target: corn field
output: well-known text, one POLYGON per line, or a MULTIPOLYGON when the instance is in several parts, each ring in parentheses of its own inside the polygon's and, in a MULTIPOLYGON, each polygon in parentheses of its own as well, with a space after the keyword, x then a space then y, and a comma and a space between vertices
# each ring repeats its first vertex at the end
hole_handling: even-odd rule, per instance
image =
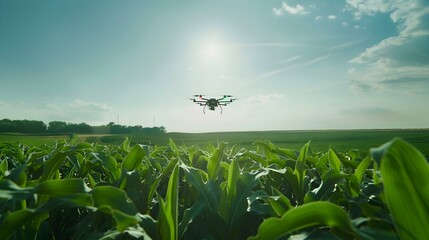
POLYGON ((128 138, 120 145, 107 146, 94 143, 84 143, 74 144, 63 142, 50 146, 39 147, 4 144, 0 146, 0 239, 221 239, 429 239, 429 166, 427 160, 418 150, 400 139, 394 139, 380 147, 372 150, 370 156, 361 156, 359 149, 340 153, 332 147, 325 152, 312 152, 310 141, 299 150, 281 148, 269 142, 256 142, 257 151, 240 148, 221 142, 216 146, 210 145, 205 149, 195 146, 178 146, 172 141, 166 146, 130 145, 128 138))

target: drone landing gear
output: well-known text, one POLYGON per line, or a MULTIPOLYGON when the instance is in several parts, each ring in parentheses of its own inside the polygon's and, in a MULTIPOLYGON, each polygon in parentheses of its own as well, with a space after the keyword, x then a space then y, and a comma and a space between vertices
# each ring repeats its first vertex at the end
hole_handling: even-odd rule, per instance
POLYGON ((205 115, 205 109, 207 105, 204 105, 203 112, 205 115))

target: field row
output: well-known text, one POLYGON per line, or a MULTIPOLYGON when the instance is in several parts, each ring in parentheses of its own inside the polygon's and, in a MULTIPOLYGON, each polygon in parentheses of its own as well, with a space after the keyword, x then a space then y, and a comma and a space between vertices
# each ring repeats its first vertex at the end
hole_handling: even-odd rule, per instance
POLYGON ((222 142, 215 146, 210 144, 204 149, 196 145, 188 146, 178 146, 172 141, 162 146, 133 145, 126 139, 121 144, 109 146, 84 142, 73 144, 66 142, 36 147, 18 144, 4 144, 0 146, 0 236, 15 239, 131 239, 143 237, 147 239, 275 239, 279 238, 370 239, 429 239, 429 184, 429 165, 424 156, 412 146, 400 139, 395 139, 372 151, 371 155, 355 149, 342 152, 330 147, 325 152, 313 151, 309 141, 299 150, 284 148, 267 141, 256 142, 254 150, 228 145, 222 142))

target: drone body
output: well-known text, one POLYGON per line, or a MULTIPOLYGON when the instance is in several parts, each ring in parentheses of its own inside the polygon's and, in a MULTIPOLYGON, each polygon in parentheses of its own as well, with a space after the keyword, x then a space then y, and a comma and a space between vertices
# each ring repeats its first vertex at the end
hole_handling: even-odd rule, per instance
POLYGON ((205 115, 205 108, 207 107, 210 109, 208 110, 214 111, 218 106, 221 110, 221 115, 222 113, 222 106, 226 106, 236 100, 236 98, 232 98, 232 96, 230 95, 225 95, 221 98, 215 99, 217 98, 206 98, 202 95, 194 95, 194 98, 189 99, 191 100, 195 103, 201 105, 199 106, 203 106, 203 112, 205 115))

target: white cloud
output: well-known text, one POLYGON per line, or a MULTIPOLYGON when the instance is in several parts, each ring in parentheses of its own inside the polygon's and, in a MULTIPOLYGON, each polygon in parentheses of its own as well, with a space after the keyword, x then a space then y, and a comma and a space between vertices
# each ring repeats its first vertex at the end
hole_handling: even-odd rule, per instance
POLYGON ((336 18, 336 16, 334 15, 329 15, 328 18, 330 20, 335 20, 336 18))
POLYGON ((342 26, 346 27, 350 25, 346 22, 342 22, 342 26))
MULTIPOLYGON (((360 89, 395 90, 401 92, 408 92, 423 91, 422 87, 429 81, 428 75, 429 63, 429 58, 423 53, 427 52, 427 42, 429 42, 429 23, 427 20, 429 16, 429 2, 416 0, 405 1, 399 0, 347 0, 346 10, 354 12, 355 19, 360 19, 366 15, 374 15, 378 13, 389 14, 390 18, 397 28, 399 34, 383 39, 378 43, 368 48, 358 56, 349 61, 351 63, 360 65, 351 76, 353 85, 352 89, 360 89)), ((359 29, 359 24, 354 26, 359 29)))
POLYGON ((316 16, 315 19, 317 21, 322 19, 322 16, 316 16))
POLYGON ((2 107, 6 107, 7 105, 7 103, 0 100, 0 109, 2 107))
POLYGON ((294 7, 293 6, 289 6, 286 2, 282 2, 282 6, 279 8, 273 8, 273 13, 278 16, 284 14, 282 13, 286 12, 293 15, 304 15, 309 13, 309 11, 306 11, 304 7, 302 5, 298 4, 294 7))
POLYGON ((62 112, 63 110, 62 108, 53 104, 49 102, 45 102, 41 103, 36 103, 34 107, 40 110, 47 111, 62 112))
POLYGON ((91 102, 84 101, 80 99, 77 99, 70 103, 69 104, 70 107, 79 111, 86 112, 91 112, 95 113, 106 112, 112 111, 112 107, 109 106, 103 103, 99 103, 91 102))
POLYGON ((276 93, 272 93, 268 94, 260 94, 249 97, 243 100, 243 101, 245 104, 256 105, 265 105, 273 103, 284 99, 285 97, 285 95, 284 94, 276 93))
POLYGON ((358 44, 364 41, 365 39, 366 38, 361 38, 359 39, 353 40, 351 41, 336 45, 330 48, 331 50, 336 49, 341 49, 350 47, 358 44))

